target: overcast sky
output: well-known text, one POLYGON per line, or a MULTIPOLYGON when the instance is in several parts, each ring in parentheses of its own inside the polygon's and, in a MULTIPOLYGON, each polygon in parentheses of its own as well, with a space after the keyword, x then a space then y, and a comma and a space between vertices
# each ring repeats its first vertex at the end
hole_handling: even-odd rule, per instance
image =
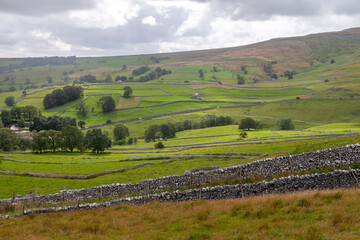
POLYGON ((360 0, 354 0, 176 0, 21 0, 0 0, 0 57, 57 56, 95 56, 124 55, 192 50, 227 47, 244 45, 274 38, 291 36, 330 31, 337 31, 358 26, 360 22, 360 0))

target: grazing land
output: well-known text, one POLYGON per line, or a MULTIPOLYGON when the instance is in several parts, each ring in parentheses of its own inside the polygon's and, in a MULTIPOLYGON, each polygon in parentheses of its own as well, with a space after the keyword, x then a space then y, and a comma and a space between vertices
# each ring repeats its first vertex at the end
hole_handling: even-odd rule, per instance
MULTIPOLYGON (((328 33, 285 39, 277 39, 248 46, 200 51, 127 56, 75 58, 73 64, 11 68, 0 72, 0 107, 2 112, 9 112, 11 125, 21 123, 16 117, 16 110, 31 105, 41 112, 40 120, 51 119, 54 126, 60 118, 70 117, 84 123, 79 129, 83 135, 100 128, 106 138, 112 139, 112 144, 99 154, 79 146, 72 152, 59 145, 53 152, 49 149, 42 153, 36 153, 29 147, 21 150, 20 146, 0 153, 0 199, 10 198, 16 195, 41 194, 53 194, 62 190, 80 189, 115 183, 138 183, 147 179, 182 174, 187 170, 220 168, 249 163, 270 157, 291 155, 343 146, 360 142, 360 92, 359 28, 335 33, 328 33), (62 105, 44 108, 45 97, 69 85, 82 88, 81 96, 62 105), (130 132, 125 139, 117 139, 113 129, 122 123, 130 132), (104 111, 101 100, 108 96, 115 103, 114 110, 104 111), (245 118, 251 118, 256 126, 240 127, 245 118), (174 136, 165 136, 160 129, 175 128, 174 136), (150 142, 146 137, 148 129, 158 127, 150 142), (278 123, 290 118, 292 126, 285 129, 278 123), (8 107, 5 101, 8 96, 14 97, 15 104, 8 107), (85 179, 79 179, 75 176, 86 176, 102 173, 85 179), (29 176, 29 173, 50 175, 39 177, 29 176), (154 148, 159 142, 163 142, 164 148, 154 148), (126 96, 129 87, 132 93, 126 96)), ((23 238, 29 234, 34 238, 53 238, 49 231, 59 233, 55 238, 103 239, 115 237, 149 239, 183 238, 188 239, 262 239, 267 237, 277 239, 352 239, 359 237, 358 201, 360 197, 358 190, 335 190, 320 192, 310 192, 250 198, 240 200, 202 201, 166 204, 152 203, 141 206, 130 206, 63 214, 32 215, 20 219, 0 220, 0 235, 6 238, 23 238), (48 222, 56 223, 49 227, 48 222)), ((22 63, 21 59, 0 59, 0 66, 15 66, 22 63)), ((9 208, 0 207, 0 215, 19 213, 20 204, 9 208)), ((35 120, 27 120, 21 128, 25 132, 35 120)), ((50 124, 40 130, 47 131, 52 128, 50 124)))

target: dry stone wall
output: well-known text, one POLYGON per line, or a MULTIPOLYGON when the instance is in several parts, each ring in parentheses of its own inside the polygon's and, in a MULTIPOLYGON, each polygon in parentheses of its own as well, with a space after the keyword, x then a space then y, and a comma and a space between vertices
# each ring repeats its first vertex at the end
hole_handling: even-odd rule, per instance
MULTIPOLYGON (((238 185, 231 185, 194 189, 181 192, 177 191, 171 193, 167 192, 159 194, 153 194, 145 196, 127 198, 99 203, 80 204, 73 206, 54 208, 31 209, 23 211, 23 215, 35 213, 58 212, 73 211, 89 209, 102 208, 121 205, 134 205, 147 203, 152 201, 167 202, 176 202, 196 200, 200 199, 207 200, 221 199, 238 198, 270 194, 287 193, 302 190, 319 190, 339 188, 350 188, 359 186, 360 174, 360 170, 338 170, 329 173, 297 176, 291 176, 283 178, 275 179, 269 182, 264 181, 258 183, 238 185)), ((17 215, 14 217, 18 217, 22 215, 17 215)), ((5 218, 0 216, 0 219, 5 218)), ((9 216, 4 217, 9 219, 9 216)))
POLYGON ((47 195, 37 195, 33 194, 25 196, 19 195, 9 199, 0 200, 0 205, 10 204, 16 202, 39 204, 57 204, 63 202, 73 202, 85 200, 91 200, 103 198, 119 197, 134 194, 147 194, 153 192, 162 192, 171 189, 176 189, 193 185, 199 186, 209 182, 223 180, 244 179, 255 176, 269 177, 288 172, 299 172, 314 169, 320 169, 325 167, 340 166, 351 164, 356 162, 360 162, 360 144, 355 144, 344 147, 324 150, 296 155, 281 157, 271 158, 245 164, 215 170, 208 172, 201 171, 194 173, 188 173, 181 175, 175 175, 146 180, 136 184, 118 184, 104 185, 88 189, 72 190, 65 190, 55 194, 47 195))

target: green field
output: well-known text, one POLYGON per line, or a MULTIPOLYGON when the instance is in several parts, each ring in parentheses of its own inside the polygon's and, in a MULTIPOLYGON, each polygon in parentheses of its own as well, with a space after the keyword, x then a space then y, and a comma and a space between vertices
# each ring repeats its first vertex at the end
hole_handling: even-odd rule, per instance
MULTIPOLYGON (((83 134, 95 127, 100 127, 113 139, 113 132, 116 122, 122 122, 129 130, 130 137, 137 138, 137 144, 113 145, 102 154, 92 153, 88 150, 71 153, 61 150, 36 155, 29 150, 22 152, 16 147, 17 153, 0 152, 0 170, 9 172, 66 175, 75 179, 20 176, 0 174, 0 198, 9 198, 16 194, 26 195, 30 193, 43 194, 55 193, 65 189, 90 188, 101 184, 124 183, 137 183, 146 179, 181 174, 190 169, 211 166, 226 167, 256 161, 265 158, 314 151, 321 149, 338 147, 360 142, 360 59, 358 34, 348 33, 344 37, 328 35, 299 37, 291 39, 280 39, 238 48, 203 51, 108 57, 79 57, 72 65, 53 65, 18 68, 8 64, 20 64, 22 59, 0 59, 0 67, 10 67, 0 73, 0 108, 6 109, 5 98, 12 95, 18 101, 15 106, 33 105, 41 111, 43 116, 69 116, 85 122, 85 128, 80 129, 83 134), (43 98, 57 88, 62 88, 68 84, 85 88, 80 99, 47 110, 43 109, 43 98), (176 124, 177 132, 175 138, 161 139, 165 149, 154 149, 155 142, 144 142, 145 132, 150 125, 176 124), (232 117, 232 125, 203 128, 206 124, 199 126, 203 117, 209 115, 232 117), (239 123, 247 116, 261 122, 262 129, 246 131, 247 137, 240 137, 239 123), (103 114, 99 101, 102 96, 111 96, 116 104, 116 110, 103 114), (295 130, 281 130, 277 123, 280 118, 291 118, 295 130), (83 101, 89 111, 86 117, 77 116, 77 105, 83 101), (83 176, 115 170, 124 171, 85 179, 76 179, 78 175, 83 176), (140 75, 134 75, 132 71, 146 65, 150 70, 140 75), (81 82, 82 77, 89 74, 97 77, 95 82, 81 82), (133 89, 131 98, 123 98, 125 85, 133 89), (237 74, 245 77, 245 84, 238 84, 237 74), (171 74, 162 75, 158 68, 171 70, 171 74), (294 72, 293 79, 287 79, 286 71, 294 72), (157 69, 158 73, 150 78, 144 78, 157 69), (124 82, 114 80, 125 75, 124 82), (202 79, 199 75, 200 68, 205 73, 202 79), (105 80, 108 74, 112 79, 105 80), (26 88, 26 95, 21 95, 26 88)), ((236 206, 225 210, 213 203, 206 203, 206 209, 195 216, 183 216, 168 225, 153 218, 146 211, 141 220, 135 218, 128 224, 148 226, 159 222, 162 233, 152 233, 147 236, 123 234, 124 238, 165 239, 173 238, 188 239, 281 239, 325 239, 341 235, 337 232, 325 231, 317 237, 327 218, 334 218, 326 208, 331 204, 311 195, 309 202, 313 200, 308 211, 297 207, 298 200, 281 200, 282 207, 274 208, 271 199, 259 207, 251 204, 252 197, 241 208, 241 214, 236 206), (261 227, 252 235, 247 232, 239 232, 236 224, 241 224, 250 229, 257 224, 261 227), (293 221, 304 224, 291 230, 294 234, 287 234, 286 224, 293 221), (187 227, 198 223, 199 232, 187 227), (223 226, 231 229, 224 233, 223 226)), ((342 220, 344 235, 357 219, 348 224, 345 216, 342 220)), ((345 213, 341 207, 336 206, 335 214, 345 213)), ((159 205, 155 203, 144 206, 156 209, 159 205)), ((165 209, 161 211, 156 217, 163 215, 169 216, 165 209)), ((67 232, 68 225, 62 224, 62 231, 67 232)), ((1 222, 0 236, 5 224, 1 222)), ((7 212, 0 207, 0 214, 7 212)), ((333 223, 332 227, 336 229, 339 225, 333 223)), ((100 237, 96 234, 87 239, 100 237)), ((356 205, 351 211, 358 210, 356 205)), ((194 208, 185 204, 185 208, 194 208)), ((208 183, 214 185, 223 183, 208 183)))

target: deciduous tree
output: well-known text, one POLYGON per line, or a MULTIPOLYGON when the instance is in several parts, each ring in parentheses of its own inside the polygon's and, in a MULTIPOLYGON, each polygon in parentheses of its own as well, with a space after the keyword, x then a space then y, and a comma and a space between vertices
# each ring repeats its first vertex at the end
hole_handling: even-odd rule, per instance
POLYGON ((77 127, 69 125, 64 127, 63 128, 61 131, 61 144, 65 149, 69 149, 72 153, 74 149, 74 148, 81 149, 81 148, 83 145, 83 134, 77 127))
POLYGON ((130 135, 129 132, 128 128, 122 124, 116 124, 113 130, 114 137, 115 141, 124 140, 130 135))
POLYGON ((102 152, 107 148, 111 147, 111 139, 104 133, 99 128, 97 129, 92 129, 87 132, 85 136, 84 143, 85 141, 85 146, 87 149, 91 149, 92 151, 97 153, 102 152))
POLYGON ((280 118, 277 122, 277 124, 281 130, 293 130, 295 128, 292 122, 292 119, 288 118, 280 118))
POLYGON ((102 110, 102 112, 107 113, 105 112, 110 112, 114 111, 115 107, 115 103, 114 99, 110 96, 103 96, 105 97, 101 97, 99 101, 99 104, 102 110))
POLYGON ((14 106, 13 105, 15 104, 15 100, 13 96, 8 96, 7 98, 6 96, 5 103, 8 107, 14 106))

